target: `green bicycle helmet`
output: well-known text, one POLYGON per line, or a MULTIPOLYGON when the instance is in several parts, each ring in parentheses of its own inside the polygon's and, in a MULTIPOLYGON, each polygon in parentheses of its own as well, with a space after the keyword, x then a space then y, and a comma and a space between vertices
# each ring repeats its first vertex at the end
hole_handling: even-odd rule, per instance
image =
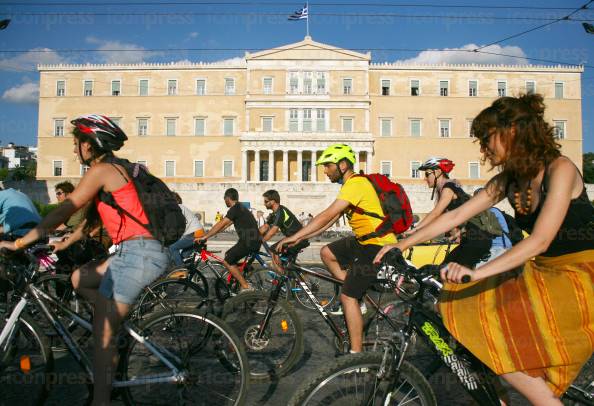
POLYGON ((316 162, 316 166, 325 164, 330 163, 338 164, 342 159, 346 159, 354 165, 356 161, 356 157, 354 152, 350 146, 346 144, 333 144, 324 150, 320 158, 316 162))

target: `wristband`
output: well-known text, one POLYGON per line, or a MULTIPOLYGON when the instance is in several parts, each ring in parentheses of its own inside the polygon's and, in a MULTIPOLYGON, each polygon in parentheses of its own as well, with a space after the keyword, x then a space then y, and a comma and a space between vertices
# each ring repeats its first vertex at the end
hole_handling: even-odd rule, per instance
POLYGON ((21 249, 25 247, 27 245, 23 243, 23 239, 21 238, 18 239, 14 241, 16 249, 21 249))

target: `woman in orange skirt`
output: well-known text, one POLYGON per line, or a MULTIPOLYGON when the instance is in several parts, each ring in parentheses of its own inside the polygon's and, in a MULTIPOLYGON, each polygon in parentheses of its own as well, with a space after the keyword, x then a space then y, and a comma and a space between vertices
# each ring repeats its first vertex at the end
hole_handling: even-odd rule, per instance
POLYGON ((499 257, 474 270, 452 263, 442 270, 442 279, 447 282, 442 292, 440 311, 446 326, 453 336, 495 372, 536 405, 561 405, 559 398, 575 378, 594 351, 594 209, 588 198, 580 172, 571 160, 561 154, 551 126, 544 119, 544 105, 542 96, 534 94, 516 98, 504 97, 497 100, 474 119, 472 129, 480 144, 484 159, 501 172, 490 180, 485 189, 459 208, 441 216, 431 224, 399 243, 383 247, 376 258, 377 263, 387 251, 395 247, 404 250, 462 224, 476 214, 507 198, 515 210, 516 222, 531 235, 499 257), (470 275, 472 283, 460 283, 465 275, 470 275))

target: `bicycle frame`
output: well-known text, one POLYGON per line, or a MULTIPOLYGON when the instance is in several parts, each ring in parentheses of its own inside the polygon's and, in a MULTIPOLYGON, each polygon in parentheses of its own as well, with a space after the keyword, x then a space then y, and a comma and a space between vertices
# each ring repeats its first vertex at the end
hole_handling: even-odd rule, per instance
MULTIPOLYGON (((57 300, 30 283, 25 287, 25 292, 13 310, 0 334, 0 348, 9 343, 6 338, 11 338, 19 318, 32 297, 45 316, 62 339, 78 363, 93 382, 93 376, 91 362, 72 337, 68 330, 55 314, 47 305, 48 303, 57 308, 58 312, 88 331, 92 331, 92 325, 80 315, 63 305, 57 300)), ((171 370, 171 375, 161 374, 136 378, 130 380, 122 381, 113 380, 113 387, 126 387, 156 383, 179 383, 186 379, 174 363, 182 363, 174 355, 143 337, 142 332, 137 329, 127 320, 122 326, 124 331, 145 347, 165 365, 171 370), (173 362, 169 359, 167 357, 173 358, 173 362)))

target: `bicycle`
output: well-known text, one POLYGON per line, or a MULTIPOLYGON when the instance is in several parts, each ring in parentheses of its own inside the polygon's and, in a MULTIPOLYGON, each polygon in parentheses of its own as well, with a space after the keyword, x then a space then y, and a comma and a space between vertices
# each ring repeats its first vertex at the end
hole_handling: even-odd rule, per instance
MULTIPOLYGON (((269 292, 256 291, 244 293, 226 302, 221 316, 243 340, 246 345, 252 380, 264 380, 282 376, 288 373, 298 360, 303 351, 303 328, 301 320, 290 303, 279 299, 284 284, 288 283, 289 278, 293 278, 297 283, 301 291, 314 306, 317 312, 328 325, 334 336, 334 344, 338 354, 348 353, 350 345, 345 325, 340 326, 327 311, 327 306, 322 305, 319 298, 313 290, 309 281, 313 279, 319 279, 335 285, 335 293, 344 282, 335 278, 327 271, 320 271, 321 268, 310 269, 295 263, 295 257, 286 257, 282 256, 284 274, 275 276, 280 282, 269 292)), ((396 330, 399 326, 384 313, 378 302, 366 294, 365 299, 375 310, 374 317, 384 317, 389 325, 396 330)), ((373 349, 374 342, 366 342, 366 346, 373 349)))
MULTIPOLYGON (((225 323, 215 317, 188 310, 171 310, 154 314, 143 320, 134 319, 133 314, 123 323, 118 340, 120 357, 113 386, 115 394, 121 395, 126 404, 135 405, 145 402, 155 402, 183 404, 220 404, 239 405, 244 402, 247 393, 249 368, 245 353, 237 338, 225 323)), ((41 404, 50 390, 54 368, 53 355, 43 331, 24 310, 33 302, 53 327, 83 371, 83 382, 92 385, 93 377, 91 362, 62 320, 67 320, 90 332, 92 328, 91 322, 58 301, 35 285, 39 272, 40 262, 46 261, 52 247, 40 244, 20 252, 3 254, 0 258, 0 270, 3 277, 13 284, 13 300, 0 325, 0 387, 2 399, 27 404, 41 404)))
MULTIPOLYGON (((473 399, 482 406, 500 406, 500 401, 497 392, 498 378, 483 364, 450 335, 440 318, 431 307, 426 307, 425 292, 437 293, 442 287, 439 277, 439 266, 426 265, 418 269, 406 263, 401 252, 395 250, 385 256, 381 266, 386 276, 385 283, 391 283, 410 307, 410 313, 407 323, 400 332, 394 332, 391 338, 385 341, 383 353, 375 352, 347 355, 305 382, 296 392, 288 405, 350 404, 379 405, 405 404, 436 405, 435 396, 424 375, 405 359, 413 336, 419 336, 434 351, 444 365, 450 369, 473 399)), ((577 399, 585 405, 592 405, 593 394, 582 388, 572 385, 565 395, 570 399, 577 399)))

